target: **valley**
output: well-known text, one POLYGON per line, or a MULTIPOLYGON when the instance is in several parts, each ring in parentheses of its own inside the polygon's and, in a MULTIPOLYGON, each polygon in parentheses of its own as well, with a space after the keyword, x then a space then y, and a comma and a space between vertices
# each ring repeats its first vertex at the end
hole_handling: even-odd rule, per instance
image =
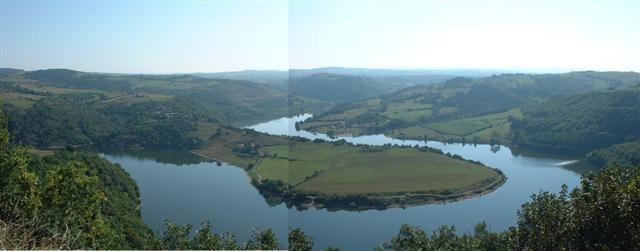
MULTIPOLYGON (((102 152, 106 158, 122 164, 129 172, 138 173, 136 166, 147 165, 135 160, 119 161, 133 154, 143 153, 141 160, 149 158, 167 165, 181 163, 173 176, 191 175, 188 166, 239 168, 246 179, 239 176, 232 179, 239 184, 224 183, 219 189, 258 193, 264 204, 255 205, 276 218, 284 211, 315 222, 300 225, 319 236, 319 240, 327 246, 329 239, 340 239, 324 230, 336 212, 355 213, 381 210, 382 218, 393 217, 395 208, 419 212, 436 210, 432 206, 447 204, 464 211, 461 205, 473 205, 477 208, 488 203, 509 203, 503 214, 512 214, 523 201, 505 198, 511 196, 526 197, 542 188, 552 191, 564 182, 575 186, 580 173, 609 164, 637 165, 635 113, 638 94, 638 74, 581 72, 555 75, 509 74, 484 77, 445 77, 442 83, 428 82, 424 76, 342 76, 335 73, 298 73, 290 85, 297 85, 295 93, 286 94, 281 85, 281 75, 268 73, 263 81, 236 80, 196 77, 188 75, 128 75, 85 73, 67 70, 49 70, 32 72, 15 71, 0 78, 0 91, 13 143, 36 147, 31 153, 41 156, 52 156, 63 150, 102 152), (584 133, 600 145, 579 144, 585 149, 578 152, 556 147, 577 145, 555 135, 554 149, 540 147, 546 134, 560 135, 571 128, 580 129, 580 124, 589 124, 584 133), (381 87, 361 96, 352 95, 372 82, 381 87), (559 156, 520 156, 522 150, 534 150, 559 156), (542 182, 551 172, 559 177, 552 182, 542 182), (594 130, 610 133, 600 138, 592 136, 594 130), (241 126, 280 117, 284 118, 246 127, 241 126), (188 151, 207 160, 183 156, 188 151), (556 83, 574 83, 557 90, 556 83), (328 210, 317 218, 311 217, 320 210, 328 210), (342 95, 330 96, 339 86, 342 95), (612 116, 622 112, 630 116, 612 116), (602 114, 588 117, 579 114, 602 114)), ((183 218, 181 214, 159 208, 143 208, 145 221, 160 221, 158 217, 183 218)), ((147 183, 142 193, 142 203, 148 202, 157 207, 172 207, 168 204, 149 202, 150 190, 158 190, 156 183, 147 183)), ((504 227, 514 219, 485 214, 480 216, 504 227)), ((364 240, 344 241, 346 247, 361 248, 372 243, 364 240)), ((136 182, 144 182, 147 178, 135 174, 136 182)), ((194 185, 204 186, 208 181, 199 179, 194 185)), ((224 228, 237 233, 236 228, 224 228)))

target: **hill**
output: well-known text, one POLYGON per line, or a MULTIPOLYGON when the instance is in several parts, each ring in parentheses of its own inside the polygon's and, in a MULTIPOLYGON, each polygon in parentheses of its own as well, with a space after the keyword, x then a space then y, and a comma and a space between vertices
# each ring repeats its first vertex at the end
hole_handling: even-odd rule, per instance
MULTIPOLYGON (((263 70, 250 70, 229 72, 209 73, 194 73, 190 75, 206 78, 245 80, 272 86, 286 92, 290 90, 290 80, 306 78, 318 74, 341 75, 343 76, 362 77, 373 79, 377 82, 386 83, 393 86, 399 86, 403 87, 415 85, 430 84, 440 83, 457 76, 485 76, 496 72, 488 71, 426 70, 404 70, 382 69, 349 68, 337 67, 325 67, 327 68, 305 69, 291 69, 287 71, 263 70)), ((328 89, 335 86, 327 85, 328 89)))
POLYGON ((640 140, 636 140, 615 145, 605 148, 592 151, 586 155, 586 159, 590 164, 601 167, 610 166, 635 167, 640 166, 640 140))
POLYGON ((17 74, 24 72, 23 70, 10 68, 0 68, 0 76, 7 76, 17 74))
POLYGON ((513 121, 512 126, 513 144, 522 147, 544 151, 560 152, 568 154, 585 154, 594 150, 626 142, 640 139, 640 90, 619 90, 615 91, 592 92, 585 94, 553 98, 537 104, 526 106, 522 109, 523 117, 513 121))
POLYGON ((408 85, 396 85, 373 78, 358 76, 342 75, 323 73, 319 73, 306 76, 298 77, 291 77, 289 86, 291 94, 309 97, 329 102, 342 103, 354 101, 377 96, 399 90, 399 89, 408 85))
POLYGON ((243 80, 207 79, 186 75, 133 75, 89 73, 63 69, 52 69, 28 72, 14 71, 11 75, 0 76, 0 98, 11 119, 10 128, 14 136, 14 142, 39 147, 61 147, 67 145, 88 145, 104 147, 147 148, 161 148, 170 147, 184 149, 194 149, 202 140, 197 137, 199 131, 208 131, 207 127, 215 127, 220 124, 231 125, 244 125, 304 112, 317 111, 326 107, 326 102, 304 97, 293 96, 272 87, 243 80))
POLYGON ((9 143, 9 134, 6 127, 6 118, 0 108, 0 178, 0 220, 3 226, 0 230, 0 245, 4 248, 27 248, 112 249, 142 249, 151 248, 153 233, 142 220, 140 209, 140 195, 135 182, 120 166, 111 163, 93 154, 62 151, 42 157, 28 153, 24 148, 9 143))
POLYGON ((458 77, 437 85, 423 85, 409 87, 388 95, 336 106, 329 110, 299 125, 299 128, 335 134, 371 134, 384 133, 398 137, 419 139, 426 138, 432 139, 474 142, 504 142, 509 139, 510 118, 516 118, 521 115, 519 109, 526 104, 539 102, 558 95, 567 95, 606 90, 628 89, 640 83, 640 74, 632 72, 573 72, 562 74, 505 74, 482 78, 472 78, 458 77))
POLYGON ((196 73, 190 74, 195 76, 204 78, 225 79, 244 80, 263 84, 270 85, 284 91, 288 90, 288 84, 289 74, 287 71, 269 70, 245 70, 243 71, 222 72, 214 73, 196 73))
POLYGON ((217 79, 200 78, 189 75, 151 75, 129 74, 109 74, 80 72, 66 69, 51 69, 28 72, 0 77, 0 81, 4 89, 0 94, 6 103, 14 103, 19 106, 30 106, 37 99, 48 93, 55 95, 90 93, 105 95, 114 102, 127 103, 134 103, 161 99, 166 100, 183 97, 190 99, 211 112, 217 114, 216 120, 233 125, 245 125, 260 121, 289 115, 290 110, 318 111, 327 105, 322 102, 304 97, 291 96, 286 92, 270 86, 243 80, 217 79))

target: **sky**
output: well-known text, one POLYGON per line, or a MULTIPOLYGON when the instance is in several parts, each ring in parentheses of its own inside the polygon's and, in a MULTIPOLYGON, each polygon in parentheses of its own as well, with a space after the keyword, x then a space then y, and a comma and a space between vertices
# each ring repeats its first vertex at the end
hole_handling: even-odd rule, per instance
POLYGON ((95 72, 150 73, 217 72, 251 69, 268 70, 302 69, 335 66, 345 67, 413 69, 494 69, 536 71, 595 70, 640 71, 640 0, 624 1, 589 1, 585 0, 563 1, 464 1, 185 1, 53 1, 22 1, 0 0, 0 66, 30 70, 50 68, 66 68, 95 72))

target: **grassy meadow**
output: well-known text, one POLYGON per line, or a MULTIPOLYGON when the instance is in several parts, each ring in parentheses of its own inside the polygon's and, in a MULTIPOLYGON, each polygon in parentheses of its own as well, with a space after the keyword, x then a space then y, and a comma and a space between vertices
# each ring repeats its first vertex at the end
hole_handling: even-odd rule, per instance
POLYGON ((385 150, 373 152, 362 151, 360 147, 348 145, 336 145, 328 143, 297 142, 290 146, 273 146, 264 148, 266 155, 259 163, 255 170, 261 179, 279 180, 293 186, 293 190, 314 193, 344 195, 367 194, 385 195, 409 193, 432 193, 436 194, 468 191, 482 188, 491 183, 500 179, 499 175, 492 169, 462 160, 452 158, 441 154, 410 148, 391 147, 385 150))

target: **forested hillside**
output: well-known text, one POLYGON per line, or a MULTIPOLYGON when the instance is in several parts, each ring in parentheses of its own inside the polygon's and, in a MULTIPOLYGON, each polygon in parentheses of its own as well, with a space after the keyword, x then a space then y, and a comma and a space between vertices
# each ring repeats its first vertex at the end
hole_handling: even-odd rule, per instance
POLYGON ((208 138, 202 135, 214 129, 220 124, 243 125, 298 113, 315 111, 326 108, 326 102, 304 97, 293 96, 271 87, 247 81, 222 79, 204 79, 187 75, 131 75, 86 73, 63 69, 44 70, 29 72, 5 69, 6 74, 0 77, 0 94, 4 108, 10 115, 9 127, 13 135, 13 142, 37 147, 92 146, 112 148, 157 148, 192 149, 208 138))
POLYGON ((286 92, 270 86, 243 80, 215 79, 201 78, 189 75, 156 75, 87 73, 64 69, 39 70, 30 72, 13 71, 6 69, 13 74, 0 76, 0 95, 7 103, 22 107, 30 107, 37 100, 44 96, 74 94, 100 94, 105 96, 109 102, 125 105, 136 103, 152 101, 166 101, 171 99, 184 97, 203 107, 219 121, 227 124, 238 125, 244 125, 288 115, 290 110, 316 112, 326 107, 327 103, 304 97, 291 96, 286 92))
POLYGON ((423 85, 410 87, 388 95, 336 106, 300 125, 301 128, 323 132, 335 133, 362 134, 383 133, 405 138, 428 138, 432 139, 474 142, 505 142, 509 141, 510 119, 520 117, 519 108, 527 104, 540 102, 554 96, 575 94, 606 90, 629 89, 640 83, 640 74, 632 72, 573 72, 564 74, 506 74, 483 78, 471 78, 457 77, 439 85, 423 85))
POLYGON ((42 148, 51 147, 62 147, 68 145, 127 148, 160 148, 191 149, 195 147, 201 142, 195 135, 199 121, 206 122, 215 122, 215 115, 207 113, 205 109, 184 98, 176 98, 162 102, 156 101, 135 103, 128 105, 114 104, 107 101, 107 97, 96 94, 70 94, 66 95, 44 97, 34 102, 33 106, 25 110, 17 109, 10 109, 10 120, 9 127, 13 135, 13 142, 42 148))
POLYGON ((528 148, 567 154, 584 154, 594 150, 629 141, 638 140, 640 136, 640 91, 634 90, 621 90, 617 91, 594 92, 580 95, 557 97, 537 104, 526 106, 522 109, 523 118, 513 120, 512 125, 513 144, 528 148))
POLYGON ((640 140, 635 140, 637 141, 633 141, 615 145, 606 148, 595 150, 591 152, 586 155, 586 160, 590 163, 597 166, 603 166, 616 165, 628 167, 640 166, 640 140))
POLYGON ((140 217, 140 205, 138 188, 129 175, 121 168, 93 154, 66 152, 59 152, 51 156, 41 157, 29 154, 26 149, 9 143, 9 136, 6 126, 6 117, 0 112, 0 178, 0 224, 0 240, 2 248, 53 248, 94 249, 98 248, 109 249, 141 249, 149 247, 153 234, 140 217))

